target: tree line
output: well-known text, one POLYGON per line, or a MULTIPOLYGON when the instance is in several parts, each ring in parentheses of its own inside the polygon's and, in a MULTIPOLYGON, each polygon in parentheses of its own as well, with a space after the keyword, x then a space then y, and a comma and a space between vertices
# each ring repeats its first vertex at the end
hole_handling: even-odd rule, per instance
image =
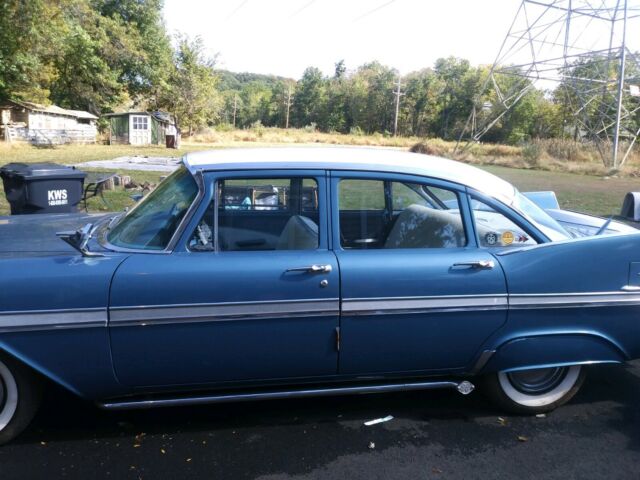
MULTIPOLYGON (((234 126, 247 129, 255 125, 306 128, 328 132, 391 134, 394 130, 397 81, 402 85, 397 122, 398 134, 456 139, 465 125, 475 101, 489 111, 498 104, 498 95, 523 79, 516 76, 503 76, 479 98, 489 72, 489 66, 472 66, 467 60, 453 57, 439 59, 432 66, 402 76, 393 68, 374 61, 351 69, 339 60, 330 76, 315 67, 306 68, 300 79, 245 73, 235 73, 217 69, 215 56, 208 55, 201 39, 179 34, 171 39, 162 20, 162 0, 0 0, 0 99, 15 99, 85 110, 98 114, 125 109, 165 110, 175 116, 184 134, 193 133, 204 127, 234 126)), ((562 85, 552 92, 530 88, 513 108, 497 122, 484 139, 488 141, 516 144, 530 139, 578 135, 578 127, 573 115, 575 100, 562 85)), ((587 72, 607 78, 608 73, 593 71, 602 59, 595 58, 572 67, 581 75, 587 72)), ((585 112, 596 117, 601 112, 585 112)), ((631 120, 640 125, 638 115, 631 120)))

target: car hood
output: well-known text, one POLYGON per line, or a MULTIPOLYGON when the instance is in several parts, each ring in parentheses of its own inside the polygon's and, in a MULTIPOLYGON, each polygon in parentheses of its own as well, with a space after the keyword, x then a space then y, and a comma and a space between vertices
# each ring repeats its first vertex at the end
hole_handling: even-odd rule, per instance
POLYGON ((109 216, 113 216, 113 213, 103 214, 73 213, 75 214, 43 214, 4 216, 0 216, 0 256, 5 257, 24 256, 48 254, 67 254, 78 251, 56 236, 56 232, 67 231, 74 231, 88 223, 95 224, 109 216))

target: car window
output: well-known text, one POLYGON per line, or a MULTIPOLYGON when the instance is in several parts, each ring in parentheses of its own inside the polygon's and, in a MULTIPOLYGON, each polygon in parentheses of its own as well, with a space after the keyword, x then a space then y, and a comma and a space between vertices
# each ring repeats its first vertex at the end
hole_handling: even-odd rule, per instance
POLYGON ((122 247, 149 250, 161 250, 166 248, 184 216, 196 197, 198 190, 196 182, 186 168, 182 167, 166 179, 118 222, 107 235, 107 239, 111 244, 122 247))
POLYGON ((415 183, 378 180, 362 180, 351 179, 339 181, 339 218, 341 247, 349 249, 439 248, 453 248, 466 246, 467 242, 456 193, 445 189, 439 189, 444 198, 449 200, 448 204, 437 200, 430 195, 426 185, 415 183))
POLYGON ((472 198, 471 203, 477 233, 480 246, 488 248, 509 247, 531 245, 537 244, 536 240, 523 229, 504 215, 478 199, 472 198))
POLYGON ((189 245, 191 251, 210 251, 215 249, 214 237, 217 224, 217 243, 219 251, 292 250, 310 250, 317 249, 319 244, 319 206, 318 185, 315 179, 298 177, 273 179, 249 178, 219 180, 216 185, 217 197, 208 208, 192 236, 189 245))
POLYGON ((352 210, 356 211, 365 210, 377 210, 381 211, 385 209, 384 182, 376 180, 352 180, 348 179, 340 181, 339 198, 340 208, 346 210, 352 210))

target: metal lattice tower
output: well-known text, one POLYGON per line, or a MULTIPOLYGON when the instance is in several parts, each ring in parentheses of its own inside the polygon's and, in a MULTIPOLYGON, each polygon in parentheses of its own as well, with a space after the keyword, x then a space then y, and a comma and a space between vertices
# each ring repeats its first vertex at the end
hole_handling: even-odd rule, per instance
POLYGON ((623 166, 640 133, 640 56, 629 47, 640 38, 640 0, 522 0, 514 20, 478 96, 458 143, 459 147, 479 141, 508 114, 511 109, 532 89, 539 88, 563 105, 563 136, 595 144, 606 167, 616 170, 623 166))

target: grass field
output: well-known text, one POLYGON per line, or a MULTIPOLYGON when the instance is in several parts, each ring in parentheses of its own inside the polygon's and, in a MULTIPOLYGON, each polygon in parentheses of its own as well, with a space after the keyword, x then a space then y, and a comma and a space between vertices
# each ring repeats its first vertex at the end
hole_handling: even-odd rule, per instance
MULTIPOLYGON (((640 190, 640 180, 633 176, 609 177, 525 168, 509 168, 502 166, 511 155, 518 155, 516 147, 494 146, 484 146, 486 156, 493 152, 493 156, 475 157, 470 162, 509 181, 522 191, 541 190, 552 190, 556 192, 563 208, 571 209, 604 216, 619 212, 625 192, 640 190), (487 162, 479 162, 477 158, 484 158, 487 162)), ((78 145, 53 148, 38 148, 30 146, 6 146, 0 142, 0 166, 13 161, 27 163, 47 161, 65 164, 72 164, 95 160, 102 160, 134 155, 176 157, 192 151, 241 146, 261 146, 278 144, 275 131, 270 138, 265 132, 261 138, 267 142, 238 140, 232 135, 238 135, 238 131, 228 132, 226 141, 205 143, 206 138, 200 137, 201 142, 184 143, 179 151, 157 147, 146 147, 91 145, 78 145)), ((106 206, 98 199, 91 199, 89 206, 91 211, 120 210, 132 204, 130 196, 133 192, 119 188, 105 193, 110 206, 106 206)), ((338 135, 293 131, 289 134, 293 140, 287 143, 301 143, 305 140, 326 136, 326 144, 342 138, 338 135)), ((121 171, 120 173, 128 175, 138 184, 146 182, 157 184, 164 173, 133 171, 121 171)), ((417 139, 391 139, 379 136, 380 144, 390 140, 398 142, 387 146, 406 148, 417 139)), ((9 210, 3 191, 0 187, 0 214, 7 214, 9 210)), ((445 149, 440 153, 446 156, 451 145, 441 141, 433 142, 432 148, 445 149)), ((363 139, 375 145, 376 136, 341 136, 356 140, 363 139)), ((523 165, 521 161, 506 164, 523 165)))

